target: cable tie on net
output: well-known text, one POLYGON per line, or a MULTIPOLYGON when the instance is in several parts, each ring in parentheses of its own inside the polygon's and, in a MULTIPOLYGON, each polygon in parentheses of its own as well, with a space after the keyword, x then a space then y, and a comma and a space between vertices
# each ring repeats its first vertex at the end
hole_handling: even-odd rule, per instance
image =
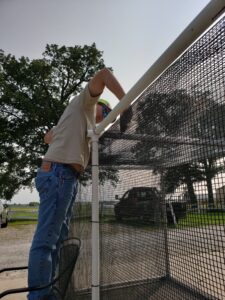
POLYGON ((98 166, 99 168, 99 164, 93 164, 90 166, 94 167, 92 166, 98 166))
POLYGON ((93 285, 92 283, 91 287, 100 287, 100 285, 93 285))

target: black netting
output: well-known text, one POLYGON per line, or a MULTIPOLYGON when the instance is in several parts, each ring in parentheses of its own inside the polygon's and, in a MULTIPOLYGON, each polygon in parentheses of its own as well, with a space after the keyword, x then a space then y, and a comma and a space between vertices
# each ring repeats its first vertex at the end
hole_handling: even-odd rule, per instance
MULTIPOLYGON (((224 260, 225 236, 224 228, 225 222, 225 174, 224 169, 225 141, 225 19, 224 17, 196 42, 163 73, 111 127, 100 139, 100 235, 101 257, 101 299, 119 300, 190 299, 225 299, 224 280, 225 273, 224 260)), ((78 235, 82 241, 82 250, 73 277, 76 299, 90 299, 91 277, 91 186, 81 187, 75 210, 76 214, 72 227, 72 236, 78 235)))
POLYGON ((119 123, 118 121, 105 133, 101 140, 102 146, 100 158, 101 164, 114 166, 123 165, 137 165, 155 167, 170 167, 211 158, 216 159, 223 156, 225 143, 224 138, 225 132, 224 125, 225 109, 224 102, 225 92, 224 85, 225 81, 224 72, 224 51, 225 43, 224 28, 225 24, 222 20, 197 42, 169 68, 164 72, 162 76, 142 94, 132 107, 132 112, 128 111, 119 123))

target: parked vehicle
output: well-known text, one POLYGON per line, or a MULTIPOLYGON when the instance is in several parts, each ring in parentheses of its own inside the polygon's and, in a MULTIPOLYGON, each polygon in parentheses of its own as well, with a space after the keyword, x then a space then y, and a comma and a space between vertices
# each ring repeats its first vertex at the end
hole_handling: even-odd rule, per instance
MULTIPOLYGON (((115 216, 117 220, 121 220, 124 218, 144 218, 155 223, 160 221, 162 218, 161 200, 161 196, 157 188, 149 187, 135 187, 128 190, 124 194, 120 200, 117 195, 115 199, 119 199, 119 202, 114 206, 114 210, 115 216)), ((182 202, 171 202, 166 204, 167 223, 172 224, 177 222, 181 218, 186 216, 186 203, 182 202)))
POLYGON ((1 200, 0 201, 0 228, 6 228, 8 224, 8 206, 7 204, 3 204, 1 200))

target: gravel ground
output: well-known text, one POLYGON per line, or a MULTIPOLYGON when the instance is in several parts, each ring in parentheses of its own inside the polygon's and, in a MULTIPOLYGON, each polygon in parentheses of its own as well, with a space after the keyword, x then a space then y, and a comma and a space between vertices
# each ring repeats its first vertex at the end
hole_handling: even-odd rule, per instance
MULTIPOLYGON (((167 232, 169 241, 168 245, 170 257, 170 270, 173 277, 191 287, 197 288, 202 292, 206 292, 218 299, 225 299, 225 293, 223 281, 225 277, 224 258, 225 233, 223 226, 208 226, 208 227, 171 230, 167 232)), ((150 278, 157 277, 160 270, 164 271, 165 255, 163 250, 164 244, 163 232, 154 230, 150 231, 138 228, 129 228, 125 226, 119 226, 104 224, 101 228, 102 237, 101 241, 101 245, 103 249, 102 260, 103 267, 101 271, 103 276, 107 283, 115 282, 119 277, 120 281, 141 279, 144 275, 150 278), (108 268, 110 264, 110 273, 108 268)), ((10 226, 4 229, 0 229, 0 268, 18 266, 26 266, 30 247, 35 228, 35 225, 21 225, 16 227, 10 226)), ((79 231, 82 237, 82 248, 79 257, 74 278, 75 287, 84 288, 84 282, 90 287, 90 266, 91 236, 90 223, 85 222, 80 229, 77 223, 73 227, 79 231)), ((27 286, 27 272, 24 271, 0 273, 0 292, 9 289, 27 286)), ((18 294, 5 297, 4 300, 26 300, 26 294, 18 294)), ((73 232, 74 236, 78 236, 77 232, 73 232)))
MULTIPOLYGON (((28 259, 28 255, 32 239, 36 225, 20 225, 15 227, 13 226, 9 226, 6 228, 0 230, 0 269, 7 267, 22 266, 26 266, 28 259)), ((5 272, 0 275, 0 292, 9 289, 24 287, 27 285, 27 271, 21 271, 5 272)), ((26 300, 26 293, 21 294, 9 295, 3 298, 5 300, 26 300)))

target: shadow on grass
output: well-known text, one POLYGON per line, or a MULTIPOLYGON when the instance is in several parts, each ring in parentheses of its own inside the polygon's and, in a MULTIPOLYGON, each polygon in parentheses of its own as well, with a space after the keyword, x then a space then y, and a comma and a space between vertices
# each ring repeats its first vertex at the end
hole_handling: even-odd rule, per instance
POLYGON ((121 220, 116 220, 114 216, 110 217, 104 217, 100 219, 100 224, 103 224, 120 225, 132 227, 139 228, 150 228, 154 229, 157 228, 162 227, 162 223, 157 222, 157 223, 152 222, 154 221, 139 219, 141 218, 129 218, 121 220))
POLYGON ((13 226, 24 225, 37 224, 37 220, 11 220, 8 224, 8 226, 13 226))

